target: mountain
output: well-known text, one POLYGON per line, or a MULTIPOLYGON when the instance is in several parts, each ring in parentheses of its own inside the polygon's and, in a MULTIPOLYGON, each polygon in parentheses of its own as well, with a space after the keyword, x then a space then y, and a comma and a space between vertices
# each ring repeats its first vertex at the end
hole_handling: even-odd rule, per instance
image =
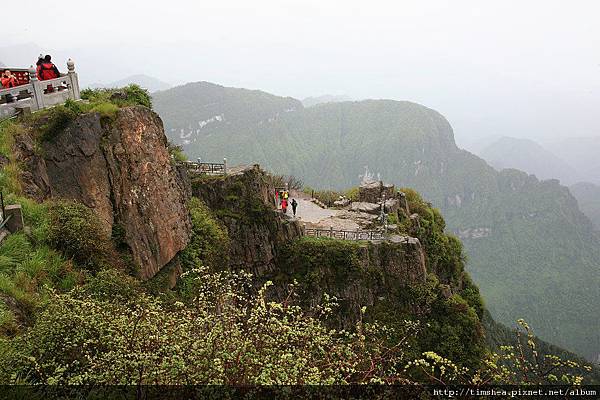
POLYGON ((600 186, 585 182, 580 182, 569 187, 570 191, 577 200, 580 208, 591 220, 595 227, 595 229, 600 231, 600 186))
MULTIPOLYGON (((580 375, 586 384, 599 382, 596 370, 583 371, 578 357, 528 335, 523 340, 491 318, 467 270, 461 241, 446 232, 443 215, 413 190, 387 192, 386 200, 395 200, 396 234, 380 240, 362 241, 309 235, 298 220, 278 210, 274 192, 279 179, 256 165, 229 168, 224 174, 204 174, 182 162, 180 150, 168 143, 160 117, 152 111, 148 93, 132 86, 123 89, 86 91, 81 102, 70 102, 0 124, 0 182, 6 203, 0 235, 0 383, 21 398, 31 385, 83 382, 101 389, 82 388, 76 397, 106 397, 106 386, 130 381, 164 393, 164 385, 224 383, 247 387, 268 384, 335 384, 336 398, 339 385, 369 383, 401 384, 417 398, 431 397, 421 389, 425 384, 470 382, 483 375, 490 384, 551 383, 544 368, 523 369, 521 360, 553 353, 565 360, 552 359, 552 375, 570 382, 580 375), (508 350, 502 345, 517 345, 519 350, 508 350)), ((338 218, 365 221, 362 213, 336 210, 338 218)), ((369 183, 359 189, 363 196, 382 195, 369 183)), ((520 333, 530 333, 529 327, 520 322, 520 333)), ((319 207, 304 198, 305 206, 319 207)))
POLYGON ((597 156, 600 154, 600 136, 591 136, 589 137, 582 137, 567 139, 547 144, 546 147, 551 151, 576 169, 580 175, 580 181, 590 182, 600 186, 600 157, 597 156))
POLYGON ((511 169, 497 171, 480 158, 456 146, 451 126, 441 114, 419 104, 386 100, 371 100, 323 104, 307 108, 295 99, 274 96, 264 92, 230 88, 199 81, 153 95, 155 108, 163 119, 171 141, 182 145, 188 155, 214 161, 226 156, 231 163, 259 163, 278 174, 294 174, 310 186, 322 188, 345 188, 356 185, 366 166, 397 186, 412 187, 419 191, 444 213, 448 228, 463 239, 469 258, 468 269, 479 286, 493 316, 503 323, 510 324, 517 318, 525 318, 544 339, 592 358, 598 351, 600 289, 597 284, 600 268, 600 241, 589 220, 579 209, 568 189, 555 180, 542 181, 521 171, 511 169))
POLYGON ((513 168, 521 170, 531 174, 535 174, 539 179, 550 179, 554 178, 558 179, 565 184, 570 184, 578 181, 578 172, 566 162, 534 141, 526 139, 507 137, 502 137, 479 152, 477 154, 495 168, 499 170, 507 168, 513 168))
POLYGON ((147 75, 141 74, 133 75, 120 80, 105 84, 99 83, 94 83, 89 86, 92 88, 118 88, 126 86, 130 84, 136 84, 150 92, 154 92, 168 89, 173 86, 156 78, 147 75))
POLYGON ((168 145, 161 119, 149 108, 150 98, 137 87, 86 92, 82 102, 72 102, 0 124, 0 177, 6 206, 0 242, 0 384, 78 382, 100 385, 135 381, 141 384, 207 383, 250 384, 346 383, 405 382, 411 379, 429 380, 408 364, 429 351, 467 369, 465 379, 487 365, 488 348, 482 321, 484 310, 478 289, 464 270, 461 242, 444 233, 444 219, 414 191, 400 199, 408 240, 359 241, 306 236, 299 220, 276 210, 275 179, 258 166, 230 169, 227 174, 211 175, 193 172, 171 158, 177 150, 168 145), (378 366, 367 372, 374 359, 378 366))
POLYGON ((323 96, 309 97, 302 100, 303 107, 309 107, 320 104, 331 103, 349 101, 353 100, 349 96, 343 95, 321 95, 323 96))

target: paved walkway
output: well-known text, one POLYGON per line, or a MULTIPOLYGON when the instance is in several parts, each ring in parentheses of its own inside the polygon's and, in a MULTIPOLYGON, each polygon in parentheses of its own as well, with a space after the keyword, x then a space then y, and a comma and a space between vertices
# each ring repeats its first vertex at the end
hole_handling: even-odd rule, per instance
MULTIPOLYGON (((302 193, 296 192, 292 192, 290 195, 290 201, 294 198, 298 203, 296 219, 310 226, 328 228, 333 227, 334 229, 345 230, 355 230, 359 228, 359 226, 356 222, 346 218, 342 218, 338 217, 344 212, 340 210, 330 209, 324 209, 310 201, 309 197, 302 193)), ((291 206, 288 209, 288 215, 292 217, 291 206)))

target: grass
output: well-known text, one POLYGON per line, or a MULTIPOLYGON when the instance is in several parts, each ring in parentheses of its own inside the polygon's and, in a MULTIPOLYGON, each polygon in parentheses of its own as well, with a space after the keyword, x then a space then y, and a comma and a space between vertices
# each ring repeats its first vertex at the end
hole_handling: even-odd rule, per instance
POLYGON ((21 186, 19 181, 20 171, 20 167, 12 150, 14 144, 15 136, 23 132, 24 127, 13 121, 5 121, 0 124, 0 155, 4 157, 8 162, 0 169, 0 186, 5 193, 7 192, 20 193, 21 191, 21 186))
POLYGON ((46 205, 36 203, 32 200, 10 194, 7 198, 7 203, 21 203, 26 224, 29 228, 28 232, 15 233, 7 237, 0 245, 0 297, 5 297, 5 301, 0 300, 0 335, 13 335, 17 325, 32 322, 34 310, 46 300, 47 288, 51 288, 61 291, 68 291, 84 279, 85 274, 74 267, 73 262, 65 258, 46 243, 46 232, 49 221, 48 212, 46 205), (8 309, 6 301, 13 304, 16 309, 8 309), (18 314, 20 318, 15 318, 14 311, 18 314))
POLYGON ((146 90, 135 84, 130 85, 119 89, 87 89, 82 91, 81 94, 82 99, 87 100, 91 103, 111 103, 118 107, 122 107, 139 105, 152 109, 152 101, 150 96, 146 90))
POLYGON ((51 141, 56 135, 62 131, 81 114, 90 112, 100 114, 103 121, 112 121, 116 116, 118 111, 121 107, 134 106, 143 106, 148 108, 152 107, 150 95, 145 90, 136 85, 130 85, 120 89, 99 89, 95 90, 87 89, 81 92, 82 101, 67 100, 64 104, 36 112, 28 117, 22 118, 22 121, 35 127, 35 131, 38 132, 38 139, 45 141, 51 141))

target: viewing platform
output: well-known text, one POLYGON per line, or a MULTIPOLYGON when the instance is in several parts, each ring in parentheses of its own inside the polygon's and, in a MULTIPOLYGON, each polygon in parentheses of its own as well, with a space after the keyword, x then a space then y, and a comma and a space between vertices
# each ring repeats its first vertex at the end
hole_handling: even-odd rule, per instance
POLYGON ((19 86, 12 88, 4 89, 0 89, 0 120, 14 116, 22 112, 33 112, 64 103, 67 99, 80 100, 80 91, 77 73, 75 71, 75 65, 73 61, 69 59, 67 63, 67 68, 68 72, 55 79, 40 81, 37 76, 35 67, 31 65, 30 69, 8 68, 17 78, 19 86))

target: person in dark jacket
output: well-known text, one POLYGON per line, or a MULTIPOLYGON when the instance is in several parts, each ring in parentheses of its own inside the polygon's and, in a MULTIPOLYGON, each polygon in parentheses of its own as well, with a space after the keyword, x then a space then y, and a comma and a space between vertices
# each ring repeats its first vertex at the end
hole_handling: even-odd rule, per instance
POLYGON ((298 204, 296 200, 297 199, 292 199, 291 204, 294 218, 296 216, 296 212, 298 204))
POLYGON ((41 80, 40 72, 41 66, 45 61, 44 57, 41 53, 38 57, 36 64, 36 75, 39 81, 40 80, 41 80))

